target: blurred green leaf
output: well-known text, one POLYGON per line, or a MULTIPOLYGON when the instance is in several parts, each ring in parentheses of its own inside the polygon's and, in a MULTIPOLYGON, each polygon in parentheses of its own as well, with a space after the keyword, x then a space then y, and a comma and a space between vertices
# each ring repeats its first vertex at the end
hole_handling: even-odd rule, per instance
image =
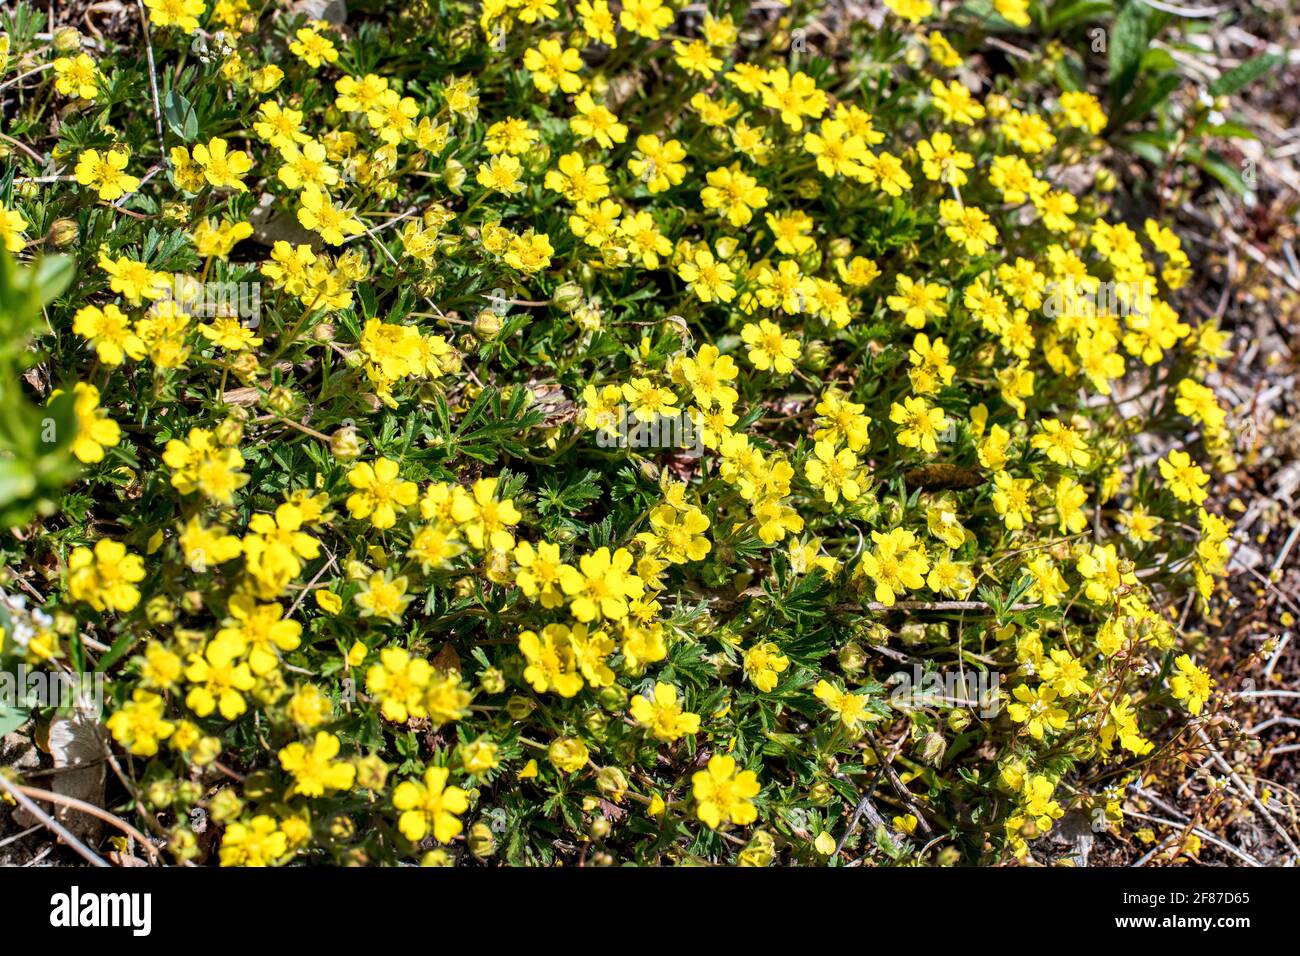
POLYGON ((1262 54, 1246 61, 1220 77, 1210 85, 1208 92, 1215 97, 1231 95, 1258 79, 1281 63, 1284 58, 1279 54, 1262 54))

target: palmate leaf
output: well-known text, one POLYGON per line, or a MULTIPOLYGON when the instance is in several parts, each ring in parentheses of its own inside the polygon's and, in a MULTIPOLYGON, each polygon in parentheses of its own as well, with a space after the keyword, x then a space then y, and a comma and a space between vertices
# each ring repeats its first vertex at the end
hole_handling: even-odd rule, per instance
POLYGON ((526 453, 525 439, 528 431, 542 423, 545 417, 539 409, 527 407, 528 397, 525 389, 515 387, 505 399, 501 389, 486 387, 460 419, 454 423, 450 411, 440 396, 436 402, 442 445, 439 451, 448 458, 461 454, 491 465, 503 454, 521 457, 526 453))

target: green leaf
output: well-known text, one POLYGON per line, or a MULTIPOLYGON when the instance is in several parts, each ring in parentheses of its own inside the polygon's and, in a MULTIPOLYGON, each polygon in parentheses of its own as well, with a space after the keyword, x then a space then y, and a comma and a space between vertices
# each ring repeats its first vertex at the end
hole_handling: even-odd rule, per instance
POLYGON ((1140 73, 1173 71, 1177 71, 1177 63, 1168 51, 1158 48, 1150 48, 1141 57, 1140 73))
POLYGON ((1116 121, 1120 124, 1142 119, 1161 106, 1175 90, 1181 86, 1183 81, 1181 76, 1172 73, 1162 75, 1153 79, 1145 79, 1129 101, 1125 103, 1119 114, 1120 119, 1116 121))
POLYGON ((138 638, 134 635, 129 633, 123 633, 114 641, 109 650, 96 664, 96 672, 107 672, 109 668, 130 651, 137 642, 138 638))
POLYGON ((29 718, 29 713, 26 709, 14 708, 0 704, 0 737, 10 734, 26 723, 29 718))
POLYGON ((1112 106, 1117 105, 1131 92, 1150 39, 1146 10, 1137 0, 1132 0, 1120 10, 1114 22, 1109 51, 1109 95, 1112 106))
POLYGON ((70 284, 76 271, 75 260, 66 256, 57 255, 44 257, 37 261, 31 277, 29 291, 34 297, 35 309, 40 310, 55 300, 70 284))
POLYGON ((1062 8, 1053 12, 1045 22, 1045 32, 1052 33, 1058 32, 1075 23, 1091 20, 1098 20, 1113 11, 1113 4, 1105 0, 1078 0, 1078 2, 1065 4, 1062 8))
POLYGON ((190 101, 173 89, 166 94, 163 103, 163 116, 172 132, 186 142, 191 142, 197 137, 199 130, 198 117, 190 101))
POLYGON ((1186 154, 1188 160, 1240 196, 1245 194, 1250 190, 1240 170, 1214 151, 1203 152, 1193 147, 1189 147, 1186 154))
POLYGON ((1212 97, 1229 96, 1253 82, 1283 62, 1283 56, 1279 54, 1263 54, 1245 61, 1213 82, 1207 90, 1212 97))
POLYGON ((1196 134, 1229 139, 1258 139, 1257 133, 1239 124, 1231 122, 1217 124, 1201 123, 1196 130, 1196 134))

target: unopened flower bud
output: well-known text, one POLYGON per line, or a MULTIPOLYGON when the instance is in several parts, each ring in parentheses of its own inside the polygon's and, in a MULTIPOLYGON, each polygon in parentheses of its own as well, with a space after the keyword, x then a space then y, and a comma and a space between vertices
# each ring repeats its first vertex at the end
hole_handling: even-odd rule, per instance
POLYGON ((472 326, 473 335, 482 343, 490 342, 498 336, 502 327, 502 320, 500 315, 492 309, 483 309, 477 315, 472 326))
POLYGON ((937 766, 942 762, 943 756, 946 751, 947 744, 942 734, 935 732, 929 732, 923 739, 919 748, 919 755, 921 760, 932 765, 937 766))
POLYGON ((169 624, 176 620, 175 607, 166 595, 160 594, 151 598, 146 605, 146 615, 150 623, 155 626, 169 624))
POLYGON ((571 282, 566 282, 558 286, 552 296, 552 303, 567 312, 572 312, 583 300, 584 295, 582 289, 578 284, 571 282))
POLYGON ((465 166, 455 159, 449 159, 446 164, 443 177, 445 185, 455 194, 459 195, 462 187, 467 177, 465 166))
POLYGON ((492 855, 495 851, 496 846, 495 837, 489 827, 483 823, 476 823, 470 829, 467 840, 470 851, 477 859, 484 859, 492 855))
POLYGON ((495 694, 503 692, 505 688, 505 680, 504 676, 500 670, 496 668, 489 668, 480 675, 479 682, 480 686, 485 693, 490 694, 495 694))
POLYGON ((147 787, 145 793, 146 800, 155 809, 160 810, 169 806, 175 796, 175 789, 173 781, 169 779, 159 779, 151 782, 147 787))
POLYGON ((335 431, 331 437, 330 442, 331 453, 337 458, 343 460, 352 460, 358 458, 362 453, 362 441, 358 435, 355 428, 351 426, 344 426, 335 431))
POLYGON ((63 27, 56 31, 53 38, 53 45, 56 50, 62 53, 67 53, 80 50, 81 44, 81 33, 73 27, 63 27))
POLYGON ((866 666, 867 656, 861 647, 855 643, 849 643, 840 648, 837 654, 838 663, 843 671, 851 674, 860 671, 866 666))
POLYGON ((513 695, 508 701, 506 705, 506 710, 511 718, 518 721, 526 719, 535 710, 536 706, 535 702, 528 698, 518 695, 513 695))
POLYGON ((231 788, 227 788, 220 791, 209 800, 208 811, 210 818, 218 824, 237 818, 243 808, 243 802, 237 793, 231 788))
POLYGON ((597 696, 601 707, 610 712, 620 712, 626 708, 628 699, 627 690, 619 685, 615 684, 601 689, 597 696))
POLYGON ((272 410, 282 415, 290 415, 296 403, 296 397, 290 389, 284 386, 277 386, 268 393, 265 404, 272 410))
POLYGON ((628 780, 623 771, 617 767, 606 767, 601 769, 597 776, 596 782, 599 791, 615 803, 621 802, 628 788, 628 780))
POLYGON ((79 233, 78 225, 74 220, 67 218, 55 219, 49 229, 47 239, 52 246, 62 248, 72 244, 78 239, 79 233))

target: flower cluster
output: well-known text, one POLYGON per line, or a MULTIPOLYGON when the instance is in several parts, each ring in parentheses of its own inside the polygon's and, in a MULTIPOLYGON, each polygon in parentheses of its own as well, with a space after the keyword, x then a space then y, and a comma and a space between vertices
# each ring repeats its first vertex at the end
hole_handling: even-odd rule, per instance
MULTIPOLYGON (((341 27, 247 0, 147 0, 152 57, 169 82, 161 104, 134 46, 15 33, 6 70, 51 63, 19 111, 34 137, 44 108, 52 176, 15 151, 21 172, 0 196, 0 237, 11 256, 59 251, 75 260, 78 280, 47 309, 45 380, 75 399, 67 450, 83 468, 58 508, 24 538, 22 562, 50 580, 40 623, 7 633, 1 652, 48 664, 94 660, 113 677, 108 732, 137 782, 140 813, 178 859, 234 865, 486 858, 545 864, 573 853, 611 862, 1024 859, 1068 808, 1124 823, 1112 786, 1169 744, 1169 726, 1216 710, 1215 685, 1178 628, 1187 596, 1209 601, 1226 566, 1231 526, 1208 493, 1212 472, 1232 466, 1227 414, 1206 382, 1227 336, 1178 307, 1193 266, 1171 229, 1112 204, 1103 103, 1042 73, 976 90, 963 67, 982 32, 941 29, 931 2, 894 0, 860 57, 807 53, 787 22, 740 3, 413 0, 341 27), (898 695, 889 676, 909 667, 996 678, 990 701, 898 695), (885 768, 892 825, 869 833, 854 810, 885 768), (699 443, 667 441, 633 442, 626 425, 687 426, 699 443), (196 804, 216 827, 216 841, 190 830, 196 804)), ((1031 2, 996 0, 992 23, 1028 25, 1031 2)))

